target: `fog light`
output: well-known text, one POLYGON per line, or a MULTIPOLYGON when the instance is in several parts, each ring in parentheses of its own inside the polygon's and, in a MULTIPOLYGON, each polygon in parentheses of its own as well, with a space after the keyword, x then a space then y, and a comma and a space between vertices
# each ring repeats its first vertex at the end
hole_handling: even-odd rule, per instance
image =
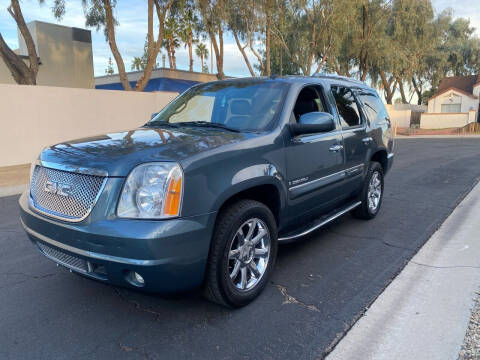
POLYGON ((139 287, 144 287, 145 285, 145 281, 143 277, 139 274, 137 272, 129 271, 126 276, 126 280, 132 285, 139 287))
POLYGON ((136 282, 138 282, 140 284, 144 285, 145 282, 142 276, 139 274, 135 272, 134 271, 134 275, 136 282))

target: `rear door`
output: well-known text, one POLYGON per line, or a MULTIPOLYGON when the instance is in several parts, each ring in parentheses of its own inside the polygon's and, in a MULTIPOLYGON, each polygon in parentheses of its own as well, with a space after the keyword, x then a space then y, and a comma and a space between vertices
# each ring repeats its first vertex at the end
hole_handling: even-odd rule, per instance
POLYGON ((331 92, 335 100, 339 120, 345 149, 345 166, 346 182, 350 184, 352 190, 357 190, 363 183, 363 176, 365 172, 367 164, 367 156, 373 139, 367 133, 367 129, 366 118, 361 109, 361 105, 356 96, 354 89, 341 85, 331 86, 331 92))

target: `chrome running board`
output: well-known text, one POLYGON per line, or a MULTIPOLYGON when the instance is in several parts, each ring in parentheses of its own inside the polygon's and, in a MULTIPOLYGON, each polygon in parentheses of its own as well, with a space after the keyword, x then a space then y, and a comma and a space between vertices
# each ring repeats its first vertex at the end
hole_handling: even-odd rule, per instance
POLYGON ((361 201, 358 201, 343 208, 331 215, 325 218, 321 218, 314 222, 310 227, 306 229, 302 229, 302 231, 298 233, 294 234, 290 233, 283 237, 279 237, 277 241, 284 243, 292 241, 296 239, 304 236, 320 228, 348 212, 352 210, 361 204, 361 201))

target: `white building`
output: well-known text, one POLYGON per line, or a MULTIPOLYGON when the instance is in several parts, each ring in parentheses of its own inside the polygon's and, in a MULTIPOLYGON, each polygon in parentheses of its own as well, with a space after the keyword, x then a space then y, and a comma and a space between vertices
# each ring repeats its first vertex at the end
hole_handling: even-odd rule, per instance
MULTIPOLYGON (((83 29, 70 27, 38 21, 33 21, 26 24, 31 34, 36 47, 37 54, 39 58, 39 70, 37 78, 37 85, 82 88, 94 88, 94 74, 92 48, 91 31, 83 29)), ((9 70, 4 62, 0 58, 0 84, 16 84, 9 70)), ((22 36, 18 31, 19 49, 14 51, 22 57, 28 65, 28 52, 22 36)))
POLYGON ((428 113, 422 114, 421 123, 421 128, 447 128, 462 127, 472 122, 478 121, 480 108, 479 102, 480 92, 480 75, 450 77, 445 77, 440 84, 437 92, 428 102, 428 113))

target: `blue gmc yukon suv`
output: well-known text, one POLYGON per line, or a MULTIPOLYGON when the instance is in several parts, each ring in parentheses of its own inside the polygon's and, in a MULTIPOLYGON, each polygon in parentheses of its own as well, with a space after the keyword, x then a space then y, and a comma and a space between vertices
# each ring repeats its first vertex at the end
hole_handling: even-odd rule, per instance
POLYGON ((85 276, 116 285, 158 292, 172 292, 202 287, 208 299, 229 307, 240 307, 252 301, 264 288, 273 273, 278 243, 294 241, 347 212, 363 219, 373 219, 378 213, 382 203, 385 177, 393 162, 393 135, 389 117, 378 94, 361 82, 337 76, 317 75, 310 77, 280 77, 237 79, 207 83, 194 86, 176 98, 145 125, 127 132, 113 133, 56 144, 43 150, 32 168, 30 189, 20 197, 21 221, 30 239, 42 254, 57 263, 85 276))

